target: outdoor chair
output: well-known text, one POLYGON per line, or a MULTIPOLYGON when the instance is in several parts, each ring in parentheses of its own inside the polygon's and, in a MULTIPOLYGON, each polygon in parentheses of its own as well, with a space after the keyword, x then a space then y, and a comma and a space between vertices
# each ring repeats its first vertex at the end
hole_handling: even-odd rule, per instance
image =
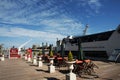
POLYGON ((94 64, 91 60, 88 60, 78 61, 78 59, 74 65, 74 67, 73 72, 79 76, 83 75, 81 74, 92 75, 94 72, 95 74, 94 68, 98 68, 98 66, 94 64))
POLYGON ((59 68, 60 70, 60 67, 66 67, 67 65, 65 61, 67 60, 65 59, 64 59, 61 57, 56 57, 54 60, 54 62, 55 66, 59 68))

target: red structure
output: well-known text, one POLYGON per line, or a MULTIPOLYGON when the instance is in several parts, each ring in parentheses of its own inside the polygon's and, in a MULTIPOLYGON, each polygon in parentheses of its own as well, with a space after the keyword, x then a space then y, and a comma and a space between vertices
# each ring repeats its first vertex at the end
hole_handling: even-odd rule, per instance
POLYGON ((20 58, 20 55, 18 53, 18 49, 13 47, 13 48, 10 49, 10 59, 13 58, 20 58))
POLYGON ((30 48, 28 49, 27 50, 27 59, 29 54, 31 59, 32 57, 32 49, 30 48))

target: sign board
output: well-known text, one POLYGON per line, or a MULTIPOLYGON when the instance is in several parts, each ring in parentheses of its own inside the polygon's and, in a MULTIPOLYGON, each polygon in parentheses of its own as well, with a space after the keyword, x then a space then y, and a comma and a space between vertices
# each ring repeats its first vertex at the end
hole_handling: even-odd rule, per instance
POLYGON ((18 55, 18 49, 16 48, 11 48, 10 51, 10 59, 13 58, 20 58, 20 55, 18 55))

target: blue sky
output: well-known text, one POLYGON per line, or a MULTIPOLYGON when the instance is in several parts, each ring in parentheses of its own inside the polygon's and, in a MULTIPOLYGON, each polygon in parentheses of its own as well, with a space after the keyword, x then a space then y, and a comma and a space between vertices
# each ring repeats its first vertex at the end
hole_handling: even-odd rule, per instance
POLYGON ((13 45, 17 47, 29 40, 32 39, 31 42, 26 45, 27 47, 29 46, 30 47, 34 44, 42 45, 41 44, 42 42, 51 44, 51 43, 55 45, 56 41, 56 38, 61 39, 69 35, 82 35, 86 24, 89 24, 89 28, 88 29, 87 34, 91 34, 95 33, 102 32, 114 29, 120 24, 120 0, 0 0, 0 44, 4 43, 4 47, 12 47, 13 45))

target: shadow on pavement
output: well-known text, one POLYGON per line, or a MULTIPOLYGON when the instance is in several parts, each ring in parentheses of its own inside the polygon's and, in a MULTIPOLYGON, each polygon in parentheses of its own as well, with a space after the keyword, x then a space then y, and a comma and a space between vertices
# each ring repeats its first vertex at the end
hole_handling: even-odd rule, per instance
POLYGON ((61 80, 59 79, 52 77, 46 77, 45 76, 46 80, 61 80))
POLYGON ((35 70, 38 71, 42 71, 48 73, 48 71, 47 70, 37 69, 35 70))

